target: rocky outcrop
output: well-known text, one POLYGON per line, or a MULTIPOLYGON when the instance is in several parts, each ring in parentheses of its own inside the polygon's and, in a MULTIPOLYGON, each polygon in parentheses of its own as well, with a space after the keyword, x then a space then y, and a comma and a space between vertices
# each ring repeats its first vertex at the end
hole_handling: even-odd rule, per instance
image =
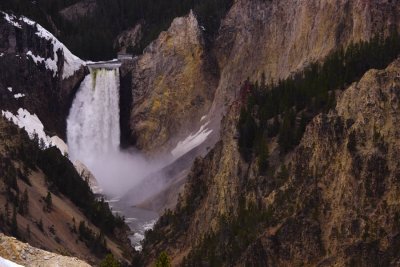
POLYGON ((143 36, 143 23, 138 23, 133 27, 119 34, 114 42, 114 49, 120 52, 121 53, 125 53, 128 51, 127 50, 136 48, 139 44, 143 36))
POLYGON ((97 6, 97 4, 95 0, 84 0, 86 1, 81 1, 76 3, 76 4, 70 6, 63 9, 59 12, 63 19, 64 19, 71 22, 78 22, 80 19, 89 17, 93 15, 96 10, 97 6))
POLYGON ((0 256, 11 261, 24 266, 39 267, 49 267, 53 266, 68 267, 91 267, 87 263, 76 258, 64 256, 43 250, 33 247, 26 243, 21 242, 14 238, 3 235, 5 234, 0 234, 0 256))
POLYGON ((214 92, 217 82, 217 78, 213 71, 213 67, 209 61, 204 46, 201 32, 196 18, 192 12, 188 16, 174 19, 168 31, 162 32, 158 38, 146 48, 143 55, 138 58, 132 71, 132 97, 133 101, 130 124, 132 133, 136 140, 136 146, 140 149, 148 152, 161 151, 170 151, 176 144, 178 139, 183 139, 199 127, 201 117, 207 113, 214 97, 214 92))
POLYGON ((24 108, 32 114, 37 114, 50 134, 59 136, 65 140, 66 126, 66 118, 75 93, 86 72, 83 62, 75 56, 52 35, 40 26, 24 17, 17 17, 4 13, 0 13, 0 70, 2 74, 0 78, 0 109, 10 111, 14 113, 20 108, 24 108))
MULTIPOLYGON (((155 230, 165 241, 148 243, 144 247, 145 256, 151 259, 157 255, 157 251, 167 250, 177 266, 198 243, 203 250, 222 251, 215 254, 230 266, 295 266, 301 263, 312 266, 397 266, 400 258, 397 248, 399 240, 400 226, 398 220, 400 204, 397 198, 399 185, 398 178, 400 171, 397 159, 400 152, 398 122, 400 118, 400 59, 396 61, 385 70, 369 70, 359 82, 352 85, 340 96, 335 109, 326 114, 321 114, 314 118, 308 126, 300 144, 295 151, 270 167, 274 172, 264 175, 258 174, 256 160, 247 165, 238 155, 235 137, 237 109, 233 105, 223 122, 222 139, 207 157, 196 162, 189 177, 184 194, 173 215, 168 214, 161 218, 155 230), (236 219, 244 208, 253 212, 246 213, 252 225, 251 229, 246 228, 246 219, 237 226, 243 228, 246 238, 237 236, 229 241, 230 247, 225 246, 236 219), (234 246, 239 246, 237 258, 223 258, 234 246), (202 239, 214 232, 219 239, 202 239), (281 171, 285 163, 286 171, 281 171)), ((272 141, 270 148, 274 155, 274 146, 272 141)))
POLYGON ((93 173, 89 170, 87 166, 78 160, 75 160, 74 163, 73 163, 76 170, 83 180, 85 180, 91 189, 92 192, 96 194, 100 194, 102 193, 102 189, 100 187, 96 178, 93 173))

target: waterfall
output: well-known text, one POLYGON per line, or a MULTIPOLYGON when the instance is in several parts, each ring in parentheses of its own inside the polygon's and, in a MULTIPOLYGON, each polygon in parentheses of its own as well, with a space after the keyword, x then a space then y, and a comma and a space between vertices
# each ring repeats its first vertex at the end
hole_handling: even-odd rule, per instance
POLYGON ((67 134, 70 156, 73 159, 79 159, 90 166, 90 162, 84 162, 96 155, 103 155, 118 151, 120 142, 119 105, 119 69, 108 70, 104 69, 90 69, 90 74, 85 77, 79 89, 73 102, 67 122, 67 134))
POLYGON ((88 167, 95 177, 104 194, 110 197, 117 197, 122 195, 134 186, 150 173, 160 168, 157 162, 148 163, 140 154, 131 150, 127 151, 121 151, 119 147, 120 143, 119 85, 119 69, 94 68, 90 68, 90 74, 85 77, 76 95, 71 107, 69 116, 67 119, 67 139, 69 150, 69 156, 72 161, 79 161, 88 167))
MULTIPOLYGON (((119 201, 120 197, 139 184, 152 173, 157 174, 160 179, 152 182, 151 186, 142 187, 134 192, 138 199, 144 199, 157 193, 166 185, 159 170, 165 166, 165 162, 157 160, 149 162, 138 152, 131 149, 127 151, 121 151, 119 147, 120 143, 119 85, 119 69, 93 68, 89 67, 90 71, 81 84, 73 102, 67 120, 67 138, 69 150, 69 156, 72 161, 78 161, 84 164, 94 175, 105 198, 111 201, 110 204, 113 209, 127 217, 127 222, 136 235, 130 237, 134 246, 139 248, 145 232, 155 221, 158 215, 156 212, 145 211, 135 207, 123 200, 119 201)), ((98 63, 97 67, 105 63, 98 63)))

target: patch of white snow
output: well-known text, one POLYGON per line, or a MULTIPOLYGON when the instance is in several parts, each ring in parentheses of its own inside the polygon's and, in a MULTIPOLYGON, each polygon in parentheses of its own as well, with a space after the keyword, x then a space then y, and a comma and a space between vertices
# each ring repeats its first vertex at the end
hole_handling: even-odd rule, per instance
POLYGON ((13 91, 12 87, 8 87, 7 89, 10 93, 11 92, 13 91))
POLYGON ((31 51, 27 51, 27 56, 31 57, 35 64, 37 65, 40 63, 44 63, 46 68, 47 69, 53 72, 53 77, 55 77, 57 73, 58 70, 57 61, 50 58, 48 58, 46 59, 39 56, 35 56, 31 51))
POLYGON ((18 20, 16 16, 14 15, 10 15, 4 12, 0 12, 4 15, 4 19, 8 21, 12 26, 13 24, 13 26, 21 29, 23 27, 16 21, 18 20))
POLYGON ((56 147, 60 150, 61 154, 65 156, 66 155, 68 154, 68 147, 66 143, 60 138, 57 136, 52 136, 50 139, 51 146, 55 146, 56 147))
POLYGON ((22 267, 24 266, 15 263, 11 261, 4 258, 0 257, 0 266, 5 267, 22 267))
POLYGON ((213 130, 206 127, 209 123, 208 121, 207 123, 206 123, 200 127, 199 131, 194 134, 190 134, 187 138, 182 141, 178 142, 177 146, 171 151, 171 154, 176 158, 180 157, 181 156, 203 143, 212 132, 213 130))
POLYGON ((17 99, 25 97, 25 94, 17 93, 19 94, 14 94, 14 98, 17 99))
POLYGON ((27 110, 20 108, 16 115, 15 115, 8 111, 2 111, 2 116, 27 132, 29 137, 33 140, 37 135, 38 140, 43 142, 44 148, 48 148, 54 146, 56 146, 60 150, 63 155, 67 146, 64 142, 61 143, 61 139, 55 136, 51 138, 45 134, 43 125, 39 119, 36 114, 30 114, 27 110))

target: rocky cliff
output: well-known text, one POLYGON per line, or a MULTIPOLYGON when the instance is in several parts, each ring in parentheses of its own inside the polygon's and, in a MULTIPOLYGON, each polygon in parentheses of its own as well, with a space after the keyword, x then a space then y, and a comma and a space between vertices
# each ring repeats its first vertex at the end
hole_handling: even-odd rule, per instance
POLYGON ((10 14, 0 13, 0 70, 1 74, 0 81, 0 109, 14 113, 21 107, 33 114, 37 114, 49 132, 60 137, 65 140, 66 128, 66 120, 73 97, 86 72, 83 61, 76 57, 51 34, 39 25, 25 17, 16 17, 10 14))
MULTIPOLYGON (((196 256, 209 264, 218 259, 226 265, 247 266, 297 266, 303 264, 315 266, 397 266, 400 256, 396 248, 399 241, 399 219, 400 203, 397 198, 399 185, 398 176, 399 133, 395 125, 399 119, 400 61, 396 60, 385 71, 369 70, 359 82, 349 87, 339 98, 335 109, 326 114, 321 114, 314 118, 308 126, 299 146, 280 161, 271 161, 271 171, 265 175, 258 174, 256 161, 247 164, 240 158, 236 144, 235 135, 238 110, 233 105, 223 122, 222 139, 207 157, 196 162, 190 175, 185 192, 175 211, 162 217, 144 248, 147 258, 155 257, 154 252, 167 249, 176 265, 189 253, 189 264, 195 262, 196 256), (163 236, 163 241, 156 243, 158 235, 163 236)), ((271 155, 275 153, 274 143, 270 143, 271 155)))
POLYGON ((161 34, 157 40, 152 43, 138 60, 132 76, 132 84, 133 100, 131 120, 131 130, 139 149, 152 152, 156 149, 172 150, 178 141, 199 128, 204 123, 198 120, 207 113, 209 119, 217 125, 212 126, 217 134, 221 114, 235 97, 241 84, 248 78, 254 81, 264 79, 269 83, 277 81, 301 70, 311 63, 323 59, 331 52, 341 46, 345 47, 351 43, 368 40, 377 34, 387 34, 391 29, 399 27, 398 15, 400 7, 395 1, 362 0, 318 1, 263 1, 237 0, 222 21, 221 26, 215 38, 205 51, 202 39, 205 29, 197 21, 193 14, 175 20, 168 31, 161 34))
POLYGON ((130 124, 132 132, 136 140, 136 146, 140 149, 147 151, 169 151, 173 149, 179 139, 183 139, 193 132, 198 130, 201 117, 206 115, 214 97, 214 93, 217 83, 217 76, 204 48, 204 44, 200 27, 194 14, 190 13, 187 17, 177 18, 173 21, 169 30, 160 34, 159 38, 149 45, 141 56, 137 59, 132 71, 132 108, 130 124))
POLYGON ((194 136, 199 129, 213 130, 208 136, 208 140, 194 157, 203 154, 206 146, 213 146, 218 139, 220 122, 223 114, 238 94, 238 90, 245 80, 275 82, 301 70, 313 62, 322 60, 331 52, 342 46, 347 47, 350 43, 369 40, 378 34, 387 35, 391 29, 399 27, 398 13, 400 6, 394 1, 352 1, 348 0, 334 1, 263 1, 237 0, 233 5, 223 20, 214 40, 205 46, 203 41, 206 30, 191 12, 187 17, 176 19, 167 32, 163 32, 145 51, 135 62, 124 78, 132 88, 130 116, 130 129, 125 130, 127 140, 131 143, 135 143, 140 150, 150 154, 158 152, 173 152, 179 144, 194 136))
POLYGON ((391 27, 399 28, 398 14, 400 7, 396 1, 364 0, 330 0, 263 1, 237 0, 222 23, 215 45, 215 55, 217 55, 221 76, 216 100, 220 102, 234 94, 239 84, 248 78, 252 80, 261 80, 263 73, 268 82, 277 81, 302 69, 310 63, 321 60, 333 50, 341 46, 345 47, 351 43, 369 39, 378 33, 387 34, 391 27))

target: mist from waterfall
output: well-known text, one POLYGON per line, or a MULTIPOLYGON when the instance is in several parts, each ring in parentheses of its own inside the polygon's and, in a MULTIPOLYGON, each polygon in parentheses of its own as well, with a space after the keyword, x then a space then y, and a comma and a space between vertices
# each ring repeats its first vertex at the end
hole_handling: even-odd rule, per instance
MULTIPOLYGON (((90 74, 85 77, 79 89, 73 102, 67 122, 67 135, 69 150, 69 155, 72 161, 78 160, 86 165, 96 178, 104 194, 113 197, 118 197, 122 195, 137 184, 145 177, 161 167, 161 163, 153 162, 149 163, 138 153, 120 151, 120 122, 119 99, 119 69, 101 69, 90 69, 90 74)), ((151 195, 151 192, 142 192, 145 194, 151 195)))

